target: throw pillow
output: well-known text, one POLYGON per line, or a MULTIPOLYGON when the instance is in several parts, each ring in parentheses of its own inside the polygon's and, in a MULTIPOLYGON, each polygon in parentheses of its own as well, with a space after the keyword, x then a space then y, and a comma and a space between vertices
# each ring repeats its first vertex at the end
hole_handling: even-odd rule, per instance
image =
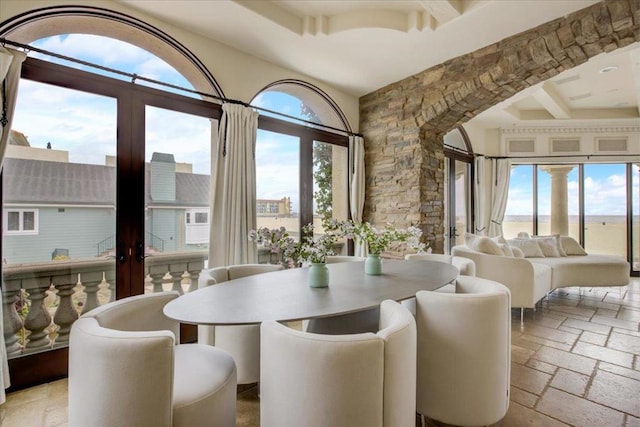
POLYGON ((498 245, 503 252, 504 254, 504 256, 510 257, 514 257, 514 254, 511 248, 508 244, 509 243, 499 243, 498 245))
POLYGON ((576 240, 571 237, 567 236, 560 236, 560 240, 564 250, 567 255, 578 255, 582 256, 587 255, 586 251, 582 247, 576 240))
POLYGON ((466 232, 464 235, 464 241, 466 246, 472 249, 473 249, 473 242, 478 236, 472 233, 466 232))
POLYGON ((517 234, 517 238, 527 239, 531 238, 530 237, 529 233, 525 231, 526 232, 520 232, 517 234))
POLYGON ((473 241, 473 245, 472 249, 476 250, 476 251, 488 254, 495 255, 504 256, 504 252, 502 250, 496 242, 490 238, 485 236, 479 236, 473 241))
POLYGON ((516 238, 508 241, 510 246, 514 246, 520 249, 523 253, 525 258, 534 257, 545 257, 538 243, 537 239, 520 239, 516 238))
POLYGON ((535 238, 542 252, 545 257, 561 257, 557 247, 556 239, 552 237, 547 238, 535 238))
POLYGON ((510 247, 515 258, 525 258, 524 253, 519 247, 511 246, 510 247))
MULTIPOLYGON (((541 235, 533 236, 533 238, 540 239, 554 239, 555 245, 556 245, 556 249, 560 255, 557 255, 563 257, 567 256, 567 255, 562 246, 560 239, 560 235, 558 234, 554 234, 552 235, 541 235)), ((552 256, 553 255, 548 255, 548 256, 552 256)), ((543 251, 544 253, 544 248, 543 251)))

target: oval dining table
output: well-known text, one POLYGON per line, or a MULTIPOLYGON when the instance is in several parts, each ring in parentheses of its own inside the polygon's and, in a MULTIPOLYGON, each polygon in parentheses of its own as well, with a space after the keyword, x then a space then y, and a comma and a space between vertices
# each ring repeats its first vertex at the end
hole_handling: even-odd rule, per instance
POLYGON ((325 288, 312 288, 308 286, 309 267, 289 269, 239 278, 193 291, 169 302, 164 308, 165 315, 182 323, 205 325, 234 325, 257 324, 267 320, 290 321, 319 318, 357 312, 377 307, 385 299, 399 301, 414 297, 419 290, 435 290, 455 280, 459 273, 457 268, 447 263, 419 260, 394 260, 384 259, 382 275, 369 275, 364 272, 364 262, 351 262, 328 264, 330 279, 329 286, 325 288))

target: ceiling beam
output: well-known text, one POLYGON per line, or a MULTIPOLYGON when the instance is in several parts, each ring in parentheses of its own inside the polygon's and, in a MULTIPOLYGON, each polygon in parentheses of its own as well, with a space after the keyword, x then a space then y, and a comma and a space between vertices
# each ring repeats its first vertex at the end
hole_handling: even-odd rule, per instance
POLYGON ((242 6, 267 19, 297 34, 303 34, 303 20, 297 16, 280 7, 271 1, 259 1, 237 0, 232 0, 237 4, 242 6))
POLYGON ((443 24, 461 16, 463 12, 463 0, 418 0, 419 4, 440 24, 443 24))
POLYGON ((533 96, 555 119, 567 119, 571 118, 571 110, 554 88, 549 82, 545 82, 538 91, 535 92, 533 96))

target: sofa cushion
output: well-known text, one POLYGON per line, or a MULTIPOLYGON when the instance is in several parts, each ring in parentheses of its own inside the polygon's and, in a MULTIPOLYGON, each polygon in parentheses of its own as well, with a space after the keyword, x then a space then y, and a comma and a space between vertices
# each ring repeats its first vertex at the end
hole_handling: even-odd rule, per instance
POLYGON ((536 257, 545 257, 536 239, 520 239, 516 238, 508 241, 509 245, 519 248, 523 253, 525 258, 536 257))
POLYGON ((551 288, 575 286, 624 286, 628 284, 630 268, 628 262, 621 258, 615 256, 590 254, 583 256, 573 256, 550 258, 539 258, 529 260, 535 265, 545 265, 551 267, 552 271, 551 288))
POLYGON ((503 252, 505 256, 512 257, 514 257, 514 255, 513 251, 509 245, 508 243, 499 243, 498 245, 503 252))
POLYGON ((484 236, 479 236, 474 239, 472 245, 472 249, 482 253, 493 255, 497 255, 504 256, 504 252, 496 242, 492 239, 488 237, 484 236))
POLYGON ((545 248, 541 243, 540 245, 543 252, 546 256, 567 256, 567 255, 562 246, 559 234, 555 234, 551 235, 541 235, 533 236, 534 239, 539 239, 539 244, 541 239, 546 242, 551 239, 553 245, 555 246, 555 250, 550 247, 551 243, 546 243, 544 244, 548 250, 549 255, 545 252, 545 248), (558 255, 555 255, 556 250, 558 253, 558 255))
POLYGON ((554 237, 548 237, 544 238, 536 238, 538 244, 542 252, 545 257, 561 257, 560 253, 558 249, 558 245, 554 237))
POLYGON ((523 251, 518 247, 514 246, 510 246, 510 248, 512 251, 514 257, 517 258, 524 258, 525 256, 523 251))
POLYGON ((567 236, 561 236, 560 239, 561 244, 567 256, 572 255, 585 256, 587 255, 586 251, 582 247, 574 238, 567 236))

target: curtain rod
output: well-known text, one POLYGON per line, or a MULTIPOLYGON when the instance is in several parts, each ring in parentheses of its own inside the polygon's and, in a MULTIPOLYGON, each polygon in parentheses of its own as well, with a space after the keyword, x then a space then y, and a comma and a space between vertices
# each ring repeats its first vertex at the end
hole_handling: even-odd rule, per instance
POLYGON ((140 75, 119 70, 71 57, 7 39, 0 36, 0 45, 4 47, 6 44, 23 49, 28 52, 32 51, 98 69, 131 78, 131 83, 135 84, 136 80, 140 80, 159 85, 195 94, 200 96, 207 97, 226 103, 236 104, 277 115, 310 125, 310 127, 319 127, 336 131, 351 136, 356 136, 363 137, 362 134, 346 130, 300 118, 276 111, 261 107, 251 105, 243 101, 227 98, 191 89, 145 77, 140 75))
POLYGON ((535 159, 558 158, 565 158, 569 159, 586 157, 588 161, 592 157, 621 157, 625 156, 630 157, 640 157, 640 154, 589 154, 567 155, 541 155, 521 157, 495 156, 485 156, 481 154, 474 154, 474 157, 482 156, 486 159, 503 159, 520 160, 535 159))

